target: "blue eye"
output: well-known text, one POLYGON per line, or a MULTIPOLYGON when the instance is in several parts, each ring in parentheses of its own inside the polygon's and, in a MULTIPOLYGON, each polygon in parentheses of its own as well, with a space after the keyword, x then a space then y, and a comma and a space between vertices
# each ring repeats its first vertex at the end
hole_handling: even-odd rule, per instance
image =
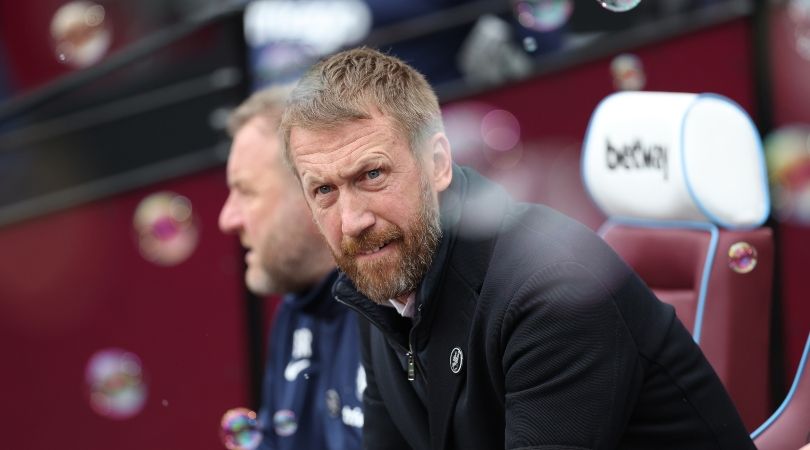
POLYGON ((381 175, 381 171, 379 169, 375 169, 367 172, 367 175, 369 179, 374 179, 380 176, 381 175))
POLYGON ((317 192, 320 194, 327 194, 331 192, 332 191, 332 187, 327 185, 323 185, 317 188, 317 192))

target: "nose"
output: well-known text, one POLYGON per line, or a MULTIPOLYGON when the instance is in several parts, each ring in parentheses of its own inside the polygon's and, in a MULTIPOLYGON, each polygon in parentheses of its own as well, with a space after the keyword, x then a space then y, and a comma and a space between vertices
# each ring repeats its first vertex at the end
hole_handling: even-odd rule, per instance
POLYGON ((354 194, 349 191, 341 192, 339 201, 341 210, 341 230, 344 235, 352 237, 357 237, 365 230, 374 225, 376 220, 375 215, 369 208, 368 201, 361 196, 354 194))
POLYGON ((231 193, 226 200, 220 212, 218 223, 220 229, 223 233, 230 234, 235 233, 240 229, 242 221, 240 212, 233 198, 233 194, 231 193))

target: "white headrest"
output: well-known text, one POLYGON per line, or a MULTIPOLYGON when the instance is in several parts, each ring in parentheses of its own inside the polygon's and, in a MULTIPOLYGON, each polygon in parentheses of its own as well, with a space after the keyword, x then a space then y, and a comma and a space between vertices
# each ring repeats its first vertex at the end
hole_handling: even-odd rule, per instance
POLYGON ((761 225, 768 217, 770 206, 766 170, 761 141, 752 121, 740 106, 720 95, 652 92, 621 92, 607 97, 597 106, 590 120, 582 154, 582 175, 585 186, 596 203, 607 216, 659 220, 687 220, 711 222, 726 228, 749 228, 761 225))

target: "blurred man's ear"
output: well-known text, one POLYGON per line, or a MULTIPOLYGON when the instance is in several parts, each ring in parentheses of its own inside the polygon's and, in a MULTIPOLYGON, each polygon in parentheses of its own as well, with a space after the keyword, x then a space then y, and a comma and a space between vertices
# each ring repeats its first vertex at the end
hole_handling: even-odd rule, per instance
POLYGON ((429 140, 429 154, 430 160, 428 166, 432 172, 432 178, 434 187, 437 193, 446 189, 452 180, 452 158, 450 144, 446 136, 443 132, 438 132, 429 140))

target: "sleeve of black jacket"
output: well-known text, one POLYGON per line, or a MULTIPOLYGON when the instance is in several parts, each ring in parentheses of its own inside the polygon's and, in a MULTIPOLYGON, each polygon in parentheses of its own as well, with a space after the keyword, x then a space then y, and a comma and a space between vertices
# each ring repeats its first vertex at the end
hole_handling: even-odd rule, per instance
POLYGON ((634 275, 628 273, 626 279, 606 278, 593 273, 594 267, 572 261, 552 264, 539 269, 516 290, 506 309, 500 329, 505 392, 505 447, 509 449, 612 449, 616 448, 717 449, 753 448, 721 384, 686 330, 673 314, 648 314, 646 309, 657 310, 663 307, 634 275), (612 286, 604 286, 605 279, 611 279, 612 286))

